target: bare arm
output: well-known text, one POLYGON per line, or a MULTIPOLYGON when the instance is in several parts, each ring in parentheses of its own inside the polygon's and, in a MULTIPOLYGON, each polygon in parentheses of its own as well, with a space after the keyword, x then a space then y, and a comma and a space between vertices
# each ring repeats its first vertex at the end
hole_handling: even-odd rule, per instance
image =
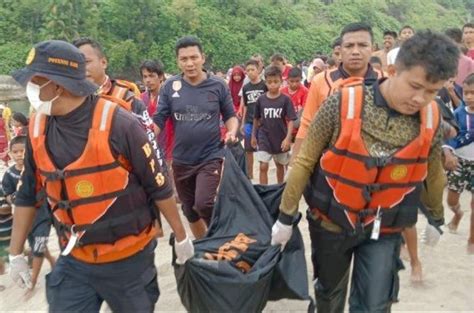
POLYGON ((245 134, 244 128, 245 126, 245 119, 247 111, 247 107, 244 105, 243 104, 243 100, 241 105, 243 105, 242 112, 242 121, 241 128, 240 130, 242 134, 245 134))
POLYGON ((281 144, 281 148, 283 152, 289 151, 291 147, 291 140, 293 129, 293 123, 294 123, 291 119, 287 124, 287 134, 282 143, 281 144))
POLYGON ((13 225, 11 238, 10 245, 10 255, 18 255, 22 253, 27 236, 30 231, 32 225, 36 214, 36 209, 33 207, 23 206, 15 207, 13 217, 13 225))
POLYGON ((239 123, 237 118, 235 117, 230 117, 225 123, 225 124, 227 131, 235 135, 237 134, 239 123))
POLYGON ((177 242, 183 241, 186 237, 186 232, 181 220, 176 203, 174 196, 163 200, 156 200, 155 205, 159 208, 159 212, 161 212, 167 221, 170 225, 175 234, 177 242))

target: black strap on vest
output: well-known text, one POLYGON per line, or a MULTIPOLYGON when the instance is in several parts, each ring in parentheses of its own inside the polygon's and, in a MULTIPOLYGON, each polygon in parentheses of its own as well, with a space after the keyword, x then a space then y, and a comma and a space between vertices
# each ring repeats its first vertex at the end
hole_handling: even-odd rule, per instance
POLYGON ((365 184, 348 179, 335 174, 330 173, 326 171, 319 167, 321 174, 329 178, 334 179, 348 185, 361 189, 364 198, 367 202, 371 202, 371 195, 373 192, 382 191, 387 189, 396 188, 407 188, 421 186, 422 182, 395 183, 383 183, 365 184))
POLYGON ((141 189, 140 185, 133 185, 123 190, 106 193, 101 195, 73 200, 73 201, 61 199, 63 200, 56 199, 48 195, 47 197, 51 199, 52 201, 56 203, 52 210, 53 214, 57 209, 71 210, 75 207, 82 205, 99 202, 105 200, 116 198, 120 197, 141 189))
MULTIPOLYGON (((370 216, 374 216, 377 212, 378 208, 366 208, 362 210, 356 210, 350 207, 333 200, 334 198, 330 195, 325 194, 316 190, 313 190, 313 194, 316 199, 322 202, 327 203, 332 207, 346 211, 351 213, 356 214, 361 218, 364 218, 370 216)), ((391 209, 386 207, 381 207, 380 210, 382 212, 385 210, 391 209)))
MULTIPOLYGON (((125 236, 120 236, 116 233, 116 229, 126 225, 128 227, 132 230, 136 226, 140 224, 140 221, 147 220, 151 223, 143 224, 138 231, 143 231, 146 227, 150 227, 154 218, 150 207, 142 207, 137 210, 135 210, 127 214, 90 224, 86 224, 68 225, 61 222, 54 217, 52 218, 54 227, 55 227, 60 238, 67 242, 69 240, 67 234, 73 232, 82 232, 91 233, 105 231, 113 238, 119 239, 125 236)), ((80 246, 86 244, 96 244, 105 243, 112 244, 114 241, 107 240, 107 241, 102 240, 84 243, 80 239, 77 245, 80 246)), ((133 234, 137 234, 132 231, 129 235, 133 234)))
POLYGON ((113 162, 108 164, 82 168, 78 169, 73 169, 69 170, 65 169, 61 170, 57 169, 57 170, 50 172, 39 169, 40 174, 46 177, 46 182, 53 181, 64 180, 65 178, 78 176, 82 175, 95 173, 99 172, 113 169, 118 167, 122 165, 117 159, 113 162))
POLYGON ((390 156, 388 157, 373 157, 355 153, 345 150, 339 149, 334 146, 329 149, 335 154, 342 156, 346 156, 349 158, 364 162, 367 169, 371 169, 375 167, 379 168, 384 167, 389 164, 404 164, 423 163, 427 162, 427 158, 399 158, 390 156))
POLYGON ((149 216, 153 216, 151 215, 150 208, 146 207, 140 210, 135 210, 130 213, 121 216, 90 224, 70 225, 65 224, 54 218, 53 219, 54 225, 63 231, 61 232, 71 232, 72 226, 75 232, 90 231, 95 231, 127 224, 134 220, 149 216))

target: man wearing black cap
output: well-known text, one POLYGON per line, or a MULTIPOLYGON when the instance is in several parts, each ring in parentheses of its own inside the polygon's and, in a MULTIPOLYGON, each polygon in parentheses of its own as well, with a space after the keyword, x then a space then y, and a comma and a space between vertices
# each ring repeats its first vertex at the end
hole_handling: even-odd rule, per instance
POLYGON ((84 57, 78 49, 69 43, 53 40, 39 43, 29 53, 25 68, 14 73, 14 78, 27 88, 27 97, 37 113, 31 119, 25 159, 25 168, 15 202, 14 222, 10 248, 10 276, 22 287, 31 285, 27 262, 22 254, 24 242, 40 200, 46 198, 51 207, 52 219, 57 232, 62 252, 54 270, 46 276, 47 295, 50 311, 67 312, 71 311, 98 312, 103 301, 107 302, 113 311, 127 312, 152 311, 159 295, 154 257, 155 239, 154 212, 158 207, 168 221, 176 235, 177 243, 175 247, 178 263, 182 264, 193 255, 194 248, 182 225, 167 177, 161 173, 161 168, 145 133, 136 119, 112 101, 93 95, 98 87, 86 79, 84 57), (157 208, 150 208, 147 201, 151 198, 157 208))

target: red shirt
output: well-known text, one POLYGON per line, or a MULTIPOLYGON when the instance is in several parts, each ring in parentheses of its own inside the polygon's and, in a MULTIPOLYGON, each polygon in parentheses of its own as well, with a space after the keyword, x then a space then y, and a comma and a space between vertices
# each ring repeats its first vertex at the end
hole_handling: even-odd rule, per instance
POLYGON ((308 94, 308 90, 302 83, 296 92, 292 91, 290 91, 288 86, 282 88, 281 91, 282 93, 287 95, 290 97, 294 107, 296 113, 303 109, 308 94))
POLYGON ((288 76, 290 71, 292 68, 293 67, 289 64, 286 64, 282 72, 282 79, 285 83, 286 84, 287 79, 288 81, 288 76))
POLYGON ((468 49, 467 56, 469 56, 473 61, 474 59, 474 48, 469 50, 468 49))
MULTIPOLYGON (((281 93, 282 93, 289 96, 293 104, 295 111, 296 115, 300 118, 302 110, 303 110, 306 100, 308 94, 308 90, 304 85, 300 84, 300 86, 297 91, 290 91, 288 86, 286 86, 281 89, 281 93)), ((295 136, 299 129, 295 127, 292 134, 295 136)))

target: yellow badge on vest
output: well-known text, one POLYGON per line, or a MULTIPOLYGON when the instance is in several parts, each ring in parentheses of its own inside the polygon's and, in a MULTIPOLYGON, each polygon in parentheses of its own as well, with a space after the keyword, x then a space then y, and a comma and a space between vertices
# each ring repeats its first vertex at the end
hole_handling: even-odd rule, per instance
POLYGON ((92 195, 94 191, 94 187, 92 183, 88 181, 82 180, 84 181, 80 181, 76 184, 75 189, 76 195, 82 198, 86 198, 91 196, 92 195))
POLYGON ((395 166, 390 175, 391 179, 395 181, 397 181, 401 180, 407 176, 408 170, 406 166, 404 165, 398 165, 396 166, 395 166))
POLYGON ((159 187, 163 186, 165 182, 165 178, 163 174, 162 173, 158 173, 155 178, 156 182, 159 187))
POLYGON ((27 66, 28 65, 32 63, 35 57, 35 48, 32 48, 29 52, 27 58, 25 62, 27 66))

